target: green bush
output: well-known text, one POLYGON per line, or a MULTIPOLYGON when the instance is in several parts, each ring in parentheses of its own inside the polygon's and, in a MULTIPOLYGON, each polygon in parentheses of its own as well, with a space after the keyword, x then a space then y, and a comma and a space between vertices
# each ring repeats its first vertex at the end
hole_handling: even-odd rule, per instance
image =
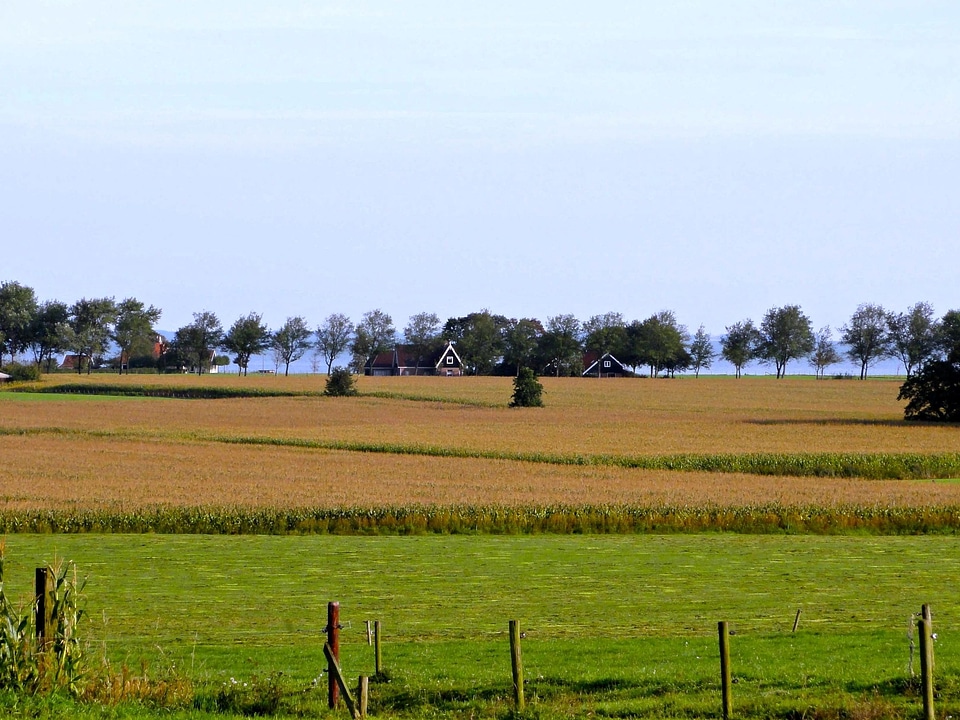
POLYGON ((41 378, 41 370, 36 364, 32 363, 23 364, 19 363, 10 363, 2 367, 3 372, 11 376, 11 380, 17 382, 28 382, 39 381, 41 378))
POLYGON ((348 369, 337 367, 333 369, 326 382, 325 395, 330 396, 353 396, 358 395, 353 376, 348 369))
POLYGON ((542 384, 538 381, 534 372, 531 368, 521 368, 517 376, 514 380, 514 392, 510 407, 542 407, 542 384))

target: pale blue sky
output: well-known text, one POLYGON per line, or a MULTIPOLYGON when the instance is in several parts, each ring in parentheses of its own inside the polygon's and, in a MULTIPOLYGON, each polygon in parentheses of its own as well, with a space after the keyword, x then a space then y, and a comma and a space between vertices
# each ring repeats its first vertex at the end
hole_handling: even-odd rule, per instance
POLYGON ((0 277, 32 285, 42 299, 133 295, 164 308, 161 327, 175 329, 201 309, 215 310, 226 325, 253 310, 274 326, 298 313, 314 324, 330 313, 385 309, 401 328, 412 313, 431 310, 443 318, 485 308, 510 316, 590 315, 616 309, 632 320, 668 308, 693 330, 702 322, 711 333, 777 305, 800 304, 816 325, 840 326, 861 301, 901 310, 920 299, 932 302, 939 314, 960 306, 960 4, 953 2, 715 2, 455 2, 137 2, 4 0, 0 12, 0 277))

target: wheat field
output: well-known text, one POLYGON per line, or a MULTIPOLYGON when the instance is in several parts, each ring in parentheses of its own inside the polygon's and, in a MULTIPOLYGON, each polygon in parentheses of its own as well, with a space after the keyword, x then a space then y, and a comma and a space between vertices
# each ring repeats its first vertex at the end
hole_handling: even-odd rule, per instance
MULTIPOLYGON (((856 505, 908 507, 960 504, 960 483, 947 481, 870 480, 648 470, 606 466, 561 466, 490 458, 446 457, 216 442, 223 436, 399 444, 484 451, 653 455, 674 453, 837 452, 940 453, 960 450, 960 428, 904 423, 894 380, 862 382, 711 378, 656 381, 645 380, 545 379, 545 409, 509 409, 510 378, 360 378, 360 392, 382 394, 355 398, 328 398, 313 396, 192 400, 0 393, 0 507, 7 510, 112 508, 117 510, 161 506, 328 507, 474 504, 478 505, 607 504, 690 506, 789 505, 856 505)), ((315 377, 127 377, 122 382, 190 387, 199 384, 243 385, 318 392, 322 381, 315 377)))

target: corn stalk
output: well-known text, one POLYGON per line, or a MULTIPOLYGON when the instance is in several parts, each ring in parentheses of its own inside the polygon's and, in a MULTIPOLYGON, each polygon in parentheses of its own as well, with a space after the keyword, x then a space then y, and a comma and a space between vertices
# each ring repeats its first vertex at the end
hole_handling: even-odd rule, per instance
POLYGON ((85 581, 79 581, 75 563, 58 560, 49 568, 54 578, 54 590, 50 600, 53 635, 46 647, 41 648, 36 637, 36 601, 29 610, 14 605, 7 596, 5 585, 5 548, 0 543, 0 688, 33 694, 63 689, 74 695, 82 693, 81 684, 86 675, 83 647, 77 636, 77 628, 84 615, 80 602, 85 581))

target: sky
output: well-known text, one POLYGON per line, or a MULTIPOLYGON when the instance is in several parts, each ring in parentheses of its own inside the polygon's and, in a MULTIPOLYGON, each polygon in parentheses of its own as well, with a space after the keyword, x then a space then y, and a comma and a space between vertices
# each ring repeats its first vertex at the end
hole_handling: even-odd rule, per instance
POLYGON ((960 306, 960 3, 876 0, 798 3, 773 0, 496 1, 432 0, 323 2, 7 0, 0 4, 0 278, 32 286, 41 300, 133 296, 163 309, 160 328, 176 330, 201 310, 215 311, 225 326, 253 310, 274 328, 296 314, 315 325, 336 311, 354 318, 380 307, 402 328, 413 313, 434 312, 443 319, 486 308, 513 318, 620 312, 630 321, 670 308, 691 331, 702 324, 715 337, 739 319, 758 319, 771 307, 798 303, 816 327, 844 325, 859 303, 873 302, 895 311, 928 300, 939 314, 960 306))

